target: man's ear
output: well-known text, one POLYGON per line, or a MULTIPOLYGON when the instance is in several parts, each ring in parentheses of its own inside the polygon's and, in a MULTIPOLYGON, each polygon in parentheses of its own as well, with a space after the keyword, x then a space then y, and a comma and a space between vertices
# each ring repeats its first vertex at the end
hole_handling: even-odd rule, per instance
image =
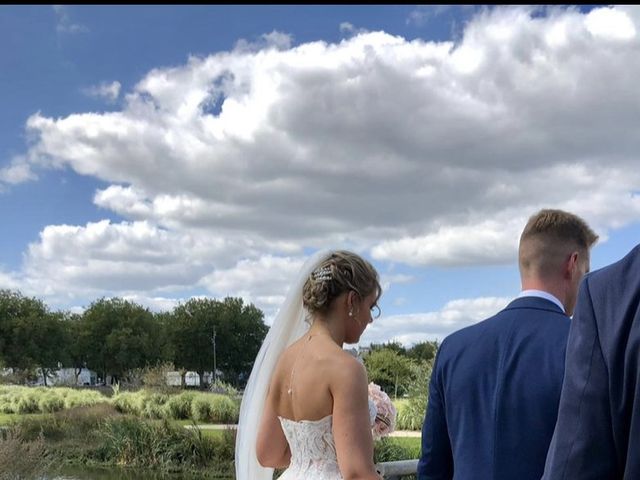
POLYGON ((565 265, 565 270, 564 274, 565 278, 569 279, 573 277, 578 269, 579 255, 578 251, 573 251, 570 255, 565 265))

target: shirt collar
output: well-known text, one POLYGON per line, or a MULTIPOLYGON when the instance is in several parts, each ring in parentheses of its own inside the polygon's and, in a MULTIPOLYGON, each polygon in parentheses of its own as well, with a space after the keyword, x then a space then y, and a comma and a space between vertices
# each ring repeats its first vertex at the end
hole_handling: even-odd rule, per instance
POLYGON ((519 293, 518 298, 525 297, 539 297, 550 301, 557 305, 564 313, 566 313, 565 309, 559 299, 550 293, 545 291, 533 289, 527 289, 529 290, 524 290, 519 293))

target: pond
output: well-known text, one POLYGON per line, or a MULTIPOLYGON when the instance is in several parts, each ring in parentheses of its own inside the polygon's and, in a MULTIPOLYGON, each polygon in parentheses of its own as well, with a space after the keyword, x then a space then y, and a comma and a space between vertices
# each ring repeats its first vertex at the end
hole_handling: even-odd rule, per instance
MULTIPOLYGON (((159 473, 146 470, 110 468, 103 468, 75 466, 77 467, 65 467, 55 474, 45 478, 48 480, 200 480, 202 476, 192 475, 159 473)), ((232 477, 220 478, 220 480, 232 480, 232 477)))

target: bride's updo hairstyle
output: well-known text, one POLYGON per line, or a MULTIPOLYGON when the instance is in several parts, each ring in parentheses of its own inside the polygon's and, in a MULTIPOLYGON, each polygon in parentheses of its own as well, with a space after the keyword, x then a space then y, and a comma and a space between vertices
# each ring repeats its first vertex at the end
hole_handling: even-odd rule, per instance
POLYGON ((303 287, 303 304, 308 313, 307 321, 310 322, 315 313, 325 314, 331 307, 334 300, 343 293, 353 290, 362 299, 376 292, 376 302, 374 306, 378 309, 377 302, 382 292, 377 271, 369 262, 358 255, 348 251, 336 251, 328 259, 323 262, 310 274, 303 287))

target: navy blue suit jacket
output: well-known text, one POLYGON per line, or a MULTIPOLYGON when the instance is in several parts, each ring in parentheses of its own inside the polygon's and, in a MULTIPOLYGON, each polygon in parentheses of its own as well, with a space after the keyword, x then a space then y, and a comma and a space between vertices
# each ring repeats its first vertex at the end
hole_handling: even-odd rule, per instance
POLYGON ((544 476, 545 480, 569 479, 573 480, 602 479, 640 479, 640 244, 620 261, 586 276, 580 287, 576 309, 569 335, 566 360, 566 373, 561 396, 557 425, 549 451, 544 476))
POLYGON ((422 432, 422 452, 418 467, 418 480, 452 479, 461 480, 513 480, 540 479, 556 419, 563 378, 565 352, 570 320, 554 302, 537 297, 522 297, 514 300, 503 310, 491 318, 453 333, 443 341, 437 355, 430 383, 428 405, 422 432))

